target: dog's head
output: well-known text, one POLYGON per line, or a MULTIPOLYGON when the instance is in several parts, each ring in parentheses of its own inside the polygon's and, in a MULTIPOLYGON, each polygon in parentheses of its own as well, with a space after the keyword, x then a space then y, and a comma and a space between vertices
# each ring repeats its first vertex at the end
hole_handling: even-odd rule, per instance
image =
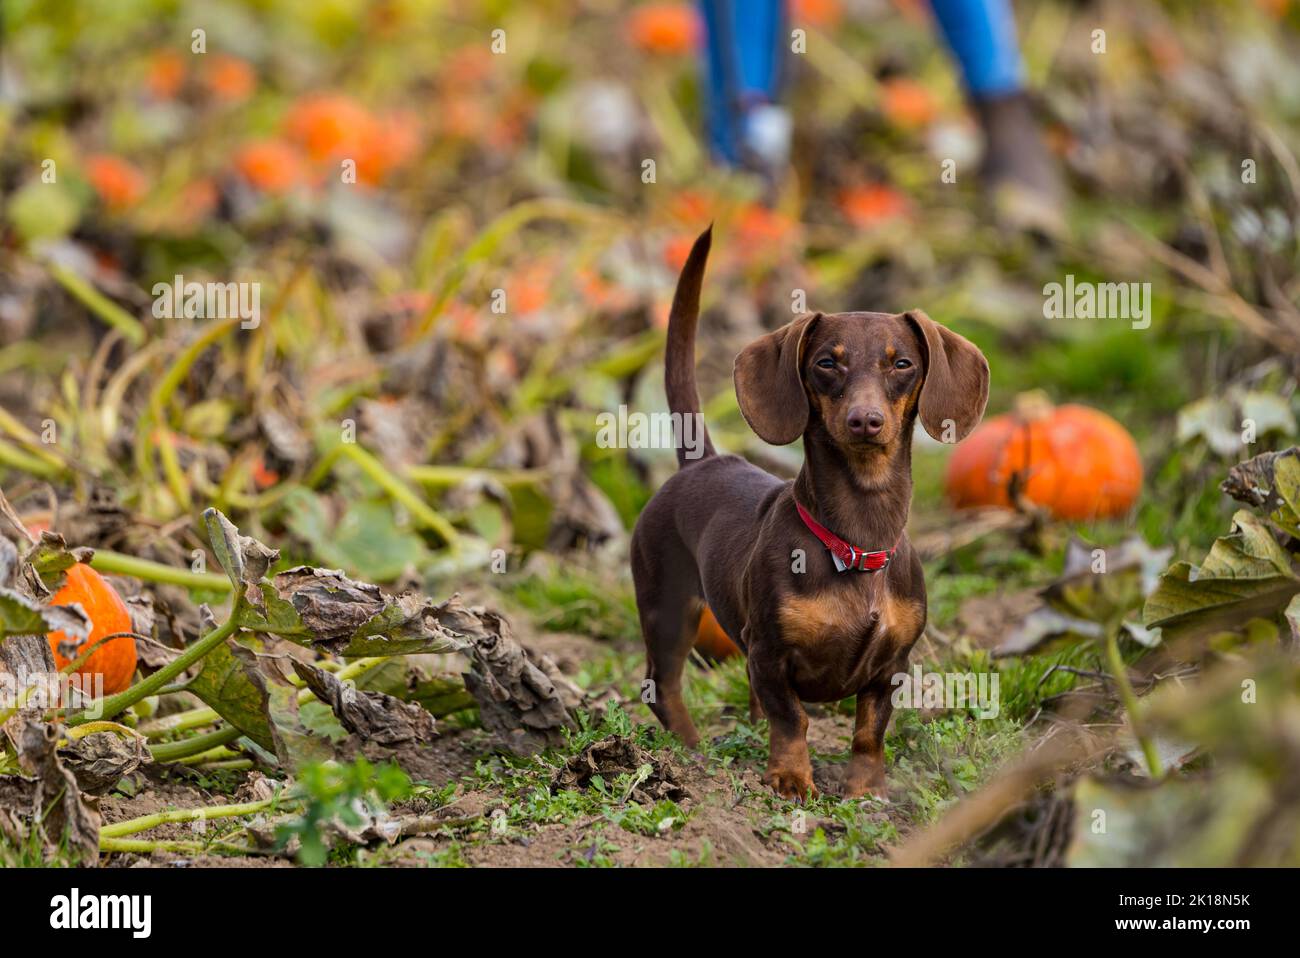
POLYGON ((900 314, 861 312, 805 315, 748 345, 735 360, 734 381, 741 411, 752 428, 765 441, 778 445, 790 443, 819 422, 837 445, 859 451, 889 446, 911 429, 918 414, 926 431, 939 441, 954 442, 964 438, 981 419, 988 398, 989 366, 981 351, 968 340, 937 323, 917 309, 900 314))

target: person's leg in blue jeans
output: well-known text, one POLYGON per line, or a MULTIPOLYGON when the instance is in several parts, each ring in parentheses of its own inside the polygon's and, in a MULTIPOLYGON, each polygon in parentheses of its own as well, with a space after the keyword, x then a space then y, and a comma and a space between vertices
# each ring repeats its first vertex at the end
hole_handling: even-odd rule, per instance
POLYGON ((710 144, 716 156, 724 162, 775 175, 785 164, 788 156, 790 122, 786 113, 778 106, 787 36, 784 0, 701 0, 700 4, 707 30, 707 111, 710 144))
POLYGON ((1036 219, 1041 215, 1051 217, 1060 192, 1056 170, 1042 143, 1023 86, 1023 67, 1010 0, 930 0, 937 22, 962 72, 964 82, 986 138, 984 173, 990 187, 1010 186, 1031 194, 1037 202, 1010 213, 1036 219))
MULTIPOLYGON (((731 165, 741 165, 773 175, 785 164, 789 140, 789 117, 777 107, 788 40, 784 0, 699 0, 707 30, 707 107, 710 143, 717 158, 731 165)), ((1011 184, 1054 204, 1060 192, 1056 171, 1042 144, 1023 90, 1023 70, 1010 0, 931 0, 938 25, 961 69, 967 91, 986 136, 985 177, 993 188, 1011 184)))
POLYGON ((931 5, 940 29, 962 71, 967 89, 975 97, 995 97, 1023 92, 1023 69, 1013 14, 1009 0, 931 0, 931 5))

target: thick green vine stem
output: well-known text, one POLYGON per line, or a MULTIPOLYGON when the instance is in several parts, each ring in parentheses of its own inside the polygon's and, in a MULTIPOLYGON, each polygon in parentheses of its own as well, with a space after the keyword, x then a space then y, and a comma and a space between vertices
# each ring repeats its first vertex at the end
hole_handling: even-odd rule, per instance
POLYGON ((165 824, 251 815, 272 807, 280 800, 277 794, 271 798, 252 802, 221 806, 211 806, 163 811, 129 820, 103 825, 100 830, 101 839, 127 836, 165 824))
POLYGON ((242 598, 236 602, 228 620, 190 647, 171 663, 125 691, 102 699, 96 717, 84 713, 69 717, 67 724, 75 726, 94 719, 110 719, 145 698, 154 694, 195 663, 207 655, 239 629, 237 622, 242 598))
POLYGON ((224 726, 214 731, 173 742, 162 743, 150 746, 149 751, 154 761, 160 763, 173 763, 195 755, 199 755, 234 741, 242 735, 239 729, 232 726, 224 726))
POLYGON ((1129 680, 1127 669, 1119 649, 1117 629, 1109 628, 1106 634, 1105 648, 1108 665, 1117 686, 1133 732, 1142 750, 1151 778, 1156 781, 1163 777, 1164 770, 1154 741, 1140 729, 1138 714, 1139 708, 1138 700, 1129 680))
POLYGON ((214 572, 193 572, 186 568, 180 568, 107 550, 96 550, 90 564, 95 569, 110 574, 130 576, 148 581, 168 583, 191 589, 225 593, 232 591, 231 581, 225 576, 214 572))
POLYGON ((213 852, 240 855, 250 854, 253 850, 246 846, 239 846, 226 843, 216 843, 211 846, 199 841, 171 840, 151 840, 124 838, 101 838, 99 848, 101 853, 125 853, 147 855, 157 852, 168 852, 180 854, 200 854, 213 852))

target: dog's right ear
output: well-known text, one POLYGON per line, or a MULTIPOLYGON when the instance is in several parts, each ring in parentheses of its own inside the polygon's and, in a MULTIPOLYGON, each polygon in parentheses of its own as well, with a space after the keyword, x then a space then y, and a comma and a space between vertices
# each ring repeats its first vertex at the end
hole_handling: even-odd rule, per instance
POLYGON ((803 350, 809 332, 823 314, 813 313, 805 315, 751 343, 737 357, 734 370, 734 383, 741 412, 755 433, 766 442, 776 445, 789 444, 802 435, 808 424, 809 406, 801 370, 803 350))

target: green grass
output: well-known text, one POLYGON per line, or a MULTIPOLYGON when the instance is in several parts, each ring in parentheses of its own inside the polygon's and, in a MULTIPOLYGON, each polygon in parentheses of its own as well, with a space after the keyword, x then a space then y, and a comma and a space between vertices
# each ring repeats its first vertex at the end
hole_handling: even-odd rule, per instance
POLYGON ((635 602, 628 582, 611 581, 572 565, 558 563, 544 575, 533 573, 507 579, 499 588, 514 603, 526 611, 537 626, 548 631, 580 633, 597 639, 639 641, 640 631, 635 602))
POLYGON ((21 842, 14 842, 0 833, 0 868, 67 868, 80 867, 80 862, 67 846, 66 838, 51 852, 45 848, 38 830, 34 828, 28 831, 21 842))

